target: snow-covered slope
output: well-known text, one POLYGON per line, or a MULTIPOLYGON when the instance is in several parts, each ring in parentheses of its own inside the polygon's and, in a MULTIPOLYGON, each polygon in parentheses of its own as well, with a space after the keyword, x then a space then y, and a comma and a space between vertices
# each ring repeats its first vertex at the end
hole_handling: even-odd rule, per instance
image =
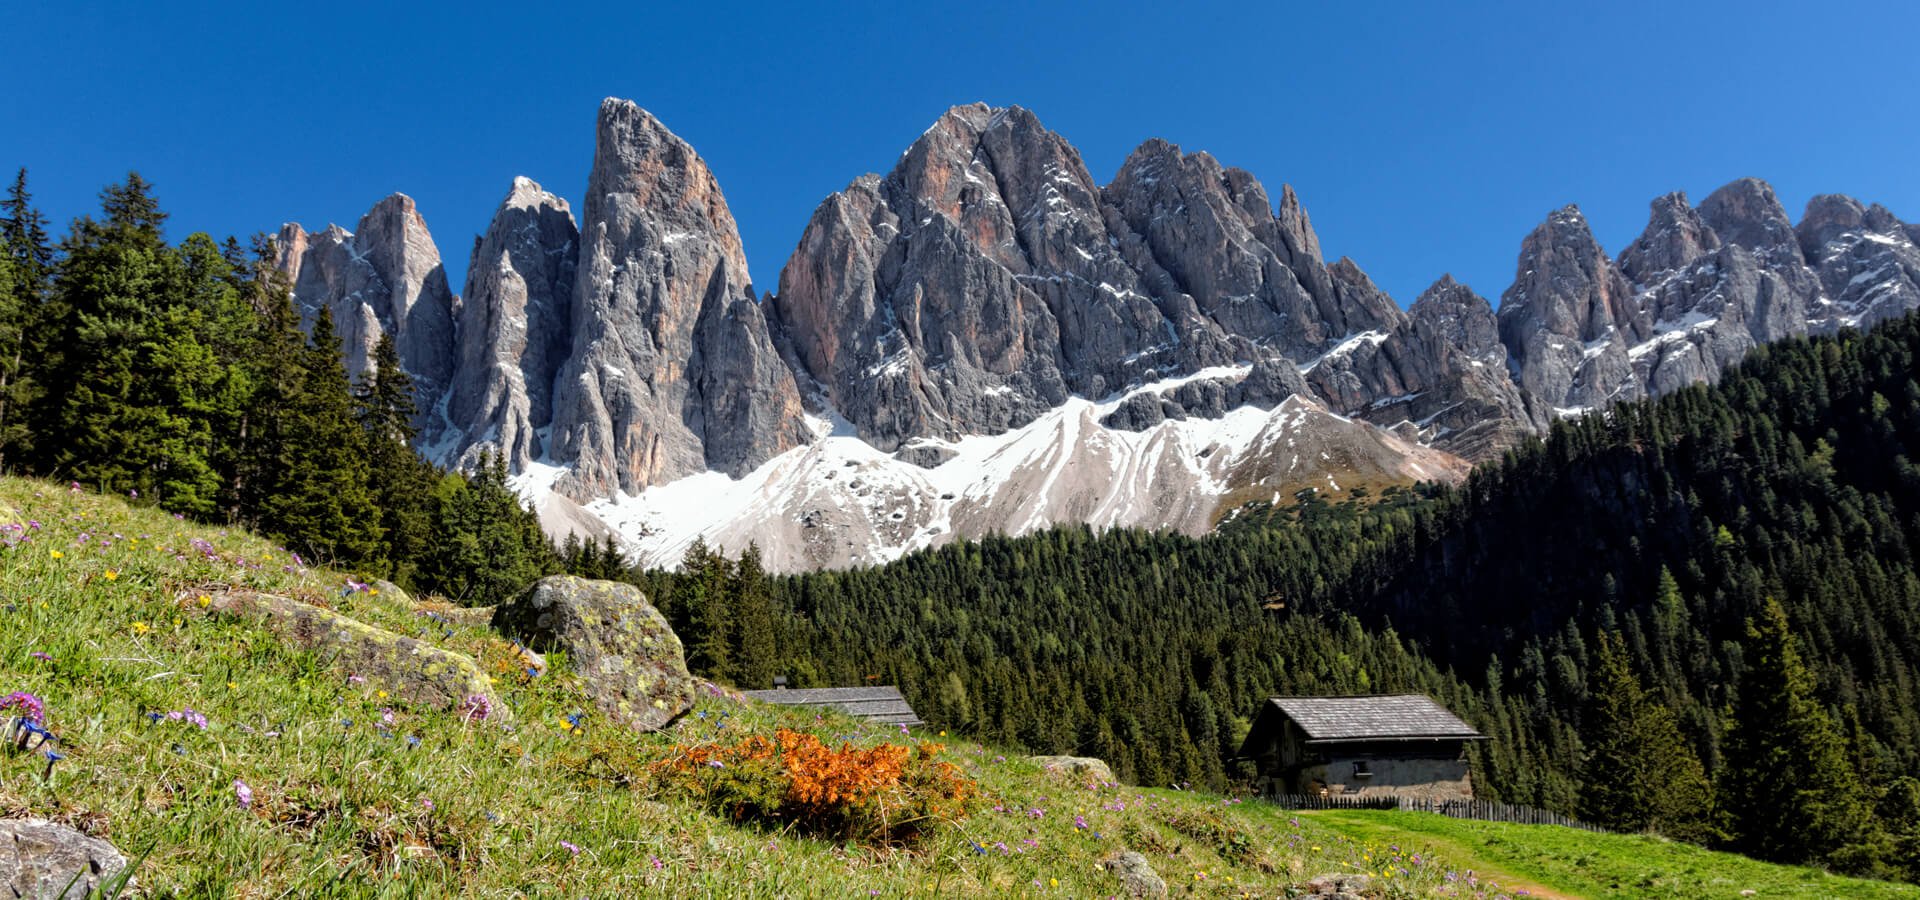
POLYGON ((1328 412, 1312 400, 1295 395, 1271 410, 1245 405, 1217 419, 1172 420, 1143 431, 1114 430, 1098 423, 1136 393, 1160 393, 1192 380, 1190 376, 1098 402, 1075 398, 1020 429, 998 435, 913 443, 902 455, 946 457, 929 469, 902 460, 822 421, 815 442, 784 453, 738 480, 711 472, 576 507, 549 491, 563 470, 535 466, 516 483, 544 515, 550 531, 593 533, 598 522, 621 537, 634 561, 647 566, 675 566, 696 536, 731 553, 757 542, 771 571, 877 564, 960 537, 1025 533, 1057 524, 1086 523, 1098 528, 1134 526, 1204 533, 1230 507, 1253 499, 1284 500, 1309 487, 1344 494, 1354 486, 1460 477, 1468 466, 1456 457, 1402 440, 1387 431, 1328 412))

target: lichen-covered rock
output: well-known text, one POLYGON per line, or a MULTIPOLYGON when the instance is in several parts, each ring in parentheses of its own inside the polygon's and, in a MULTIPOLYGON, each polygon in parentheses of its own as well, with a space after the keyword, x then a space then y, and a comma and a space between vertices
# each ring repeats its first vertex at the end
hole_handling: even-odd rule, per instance
POLYGON ((681 641, 637 587, 619 582, 590 580, 571 576, 553 576, 538 581, 513 600, 496 608, 493 627, 539 651, 563 649, 599 709, 608 717, 643 733, 665 727, 691 709, 698 681, 687 672, 681 641))
POLYGON ((1334 900, 1346 900, 1359 897, 1367 892, 1371 885, 1370 877, 1362 874, 1335 873, 1319 875, 1308 881, 1306 887, 1309 896, 1336 898, 1334 900))
POLYGON ((507 708, 494 693, 489 681, 473 658, 361 622, 345 615, 283 596, 251 592, 228 592, 215 595, 205 612, 242 618, 298 646, 315 651, 337 669, 364 678, 406 703, 450 709, 479 707, 490 710, 489 718, 506 718, 507 708), (470 697, 484 698, 484 703, 467 704, 470 697))
POLYGON ((1130 897, 1162 897, 1168 894, 1167 884, 1151 866, 1145 856, 1135 851, 1124 851, 1108 858, 1101 863, 1102 867, 1119 878, 1122 890, 1130 897))
POLYGON ((1058 756, 1036 756, 1028 758, 1050 774, 1062 774, 1078 778, 1083 778, 1106 784, 1111 784, 1117 781, 1109 765, 1100 759, 1088 757, 1058 756))
POLYGON ((0 887, 8 897, 83 899, 95 896, 104 884, 117 881, 117 875, 128 865, 125 856, 110 843, 43 819, 0 819, 0 887))

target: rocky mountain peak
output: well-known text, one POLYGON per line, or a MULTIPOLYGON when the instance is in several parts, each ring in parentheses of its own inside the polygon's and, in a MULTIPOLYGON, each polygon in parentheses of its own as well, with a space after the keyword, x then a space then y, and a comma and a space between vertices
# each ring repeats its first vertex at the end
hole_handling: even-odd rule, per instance
POLYGON ((1772 251, 1778 249, 1794 255, 1797 245, 1791 220, 1769 184, 1756 178, 1740 178, 1712 192, 1700 206, 1701 220, 1716 232, 1722 243, 1737 245, 1756 251, 1772 251))
POLYGON ((571 307, 579 233, 567 202, 526 177, 518 177, 497 209, 487 231, 475 244, 459 319, 460 344, 457 367, 447 409, 449 419, 460 429, 457 461, 471 463, 483 452, 502 456, 513 471, 520 471, 547 452, 542 433, 551 422, 554 379, 571 349, 571 307))
POLYGON ((454 317, 459 299, 451 292, 440 257, 425 220, 411 197, 396 192, 375 204, 351 232, 334 224, 317 234, 308 234, 295 223, 281 227, 278 262, 293 284, 295 302, 309 325, 323 308, 329 309, 339 334, 347 372, 357 380, 368 370, 373 351, 382 335, 392 333, 402 362, 415 381, 419 414, 414 424, 425 434, 437 437, 440 421, 435 408, 450 385, 454 362, 454 317))
POLYGON ((1556 409, 1579 409, 1638 396, 1625 348, 1648 337, 1651 322, 1634 301, 1632 288, 1598 243, 1578 207, 1570 204, 1555 211, 1523 241, 1515 282, 1503 295, 1498 317, 1501 340, 1508 348, 1518 384, 1556 409))
POLYGON ((574 276, 570 329, 572 351, 556 376, 549 453, 572 466, 559 490, 577 499, 606 496, 713 469, 737 474, 804 440, 806 433, 797 390, 785 365, 781 365, 754 297, 737 228, 711 170, 690 145, 633 102, 610 98, 601 106, 574 276))
POLYGON ((1642 234, 1619 257, 1620 270, 1636 285, 1643 285, 1660 273, 1669 272, 1690 265, 1698 258, 1720 247, 1718 235, 1689 203, 1684 192, 1673 192, 1656 199, 1650 206, 1649 222, 1642 234))

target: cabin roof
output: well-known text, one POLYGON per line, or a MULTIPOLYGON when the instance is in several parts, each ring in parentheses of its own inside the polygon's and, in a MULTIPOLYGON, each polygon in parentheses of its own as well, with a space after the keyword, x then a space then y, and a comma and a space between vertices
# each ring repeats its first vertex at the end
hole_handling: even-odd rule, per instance
POLYGON ((782 705, 800 707, 829 707, 868 721, 886 724, 920 725, 922 722, 896 686, 875 686, 868 687, 758 690, 742 692, 750 699, 782 705))
POLYGON ((1473 741, 1487 739, 1441 705, 1423 695, 1382 695, 1374 696, 1316 697, 1272 697, 1262 708, 1240 752, 1243 758, 1258 753, 1263 745, 1281 735, 1285 721, 1290 721, 1301 731, 1308 746, 1355 742, 1473 741))

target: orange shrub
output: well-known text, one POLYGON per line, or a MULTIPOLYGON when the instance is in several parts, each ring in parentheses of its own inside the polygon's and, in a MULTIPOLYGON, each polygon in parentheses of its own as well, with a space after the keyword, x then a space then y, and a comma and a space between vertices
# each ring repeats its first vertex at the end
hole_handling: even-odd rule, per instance
POLYGON ((894 744, 828 747, 814 735, 782 729, 772 737, 752 736, 731 745, 705 744, 688 747, 650 767, 661 783, 705 800, 708 804, 738 820, 755 819, 794 824, 809 831, 855 839, 911 843, 936 822, 964 818, 978 787, 952 764, 936 758, 943 747, 924 743, 915 748, 894 744))

